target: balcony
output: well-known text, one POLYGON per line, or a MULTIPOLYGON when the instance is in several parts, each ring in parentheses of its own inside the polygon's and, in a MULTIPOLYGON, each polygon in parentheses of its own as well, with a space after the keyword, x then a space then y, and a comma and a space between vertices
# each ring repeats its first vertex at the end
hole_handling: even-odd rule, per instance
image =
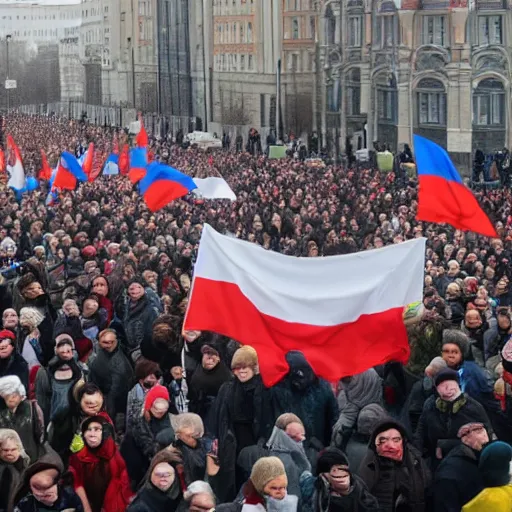
POLYGON ((462 3, 467 1, 465 0, 421 0, 421 8, 424 10, 441 10, 448 9, 452 6, 459 6, 457 5, 452 5, 462 3))
POLYGON ((479 10, 500 10, 505 9, 507 8, 506 4, 506 0, 476 0, 476 8, 479 10))

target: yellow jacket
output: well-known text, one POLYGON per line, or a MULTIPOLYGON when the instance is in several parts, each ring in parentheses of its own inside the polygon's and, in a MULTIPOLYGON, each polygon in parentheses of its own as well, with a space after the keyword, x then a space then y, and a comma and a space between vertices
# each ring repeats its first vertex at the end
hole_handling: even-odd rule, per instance
POLYGON ((512 484, 504 486, 500 487, 486 488, 473 499, 463 507, 462 512, 512 512, 512 484))

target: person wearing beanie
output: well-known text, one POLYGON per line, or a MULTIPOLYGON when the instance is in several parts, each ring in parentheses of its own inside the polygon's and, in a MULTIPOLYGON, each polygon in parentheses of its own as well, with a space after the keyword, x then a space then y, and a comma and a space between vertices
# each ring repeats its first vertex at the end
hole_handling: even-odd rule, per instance
POLYGON ((16 493, 14 510, 17 512, 30 512, 48 510, 56 512, 62 512, 72 510, 76 512, 85 512, 79 496, 75 492, 72 487, 67 486, 61 479, 64 472, 64 465, 61 458, 52 450, 50 450, 25 470, 22 477, 22 482, 16 493))
POLYGON ((27 361, 16 350, 16 337, 14 333, 8 329, 0 330, 0 378, 10 375, 14 375, 18 376, 25 387, 28 388, 29 380, 29 370, 27 361))
POLYGON ((378 404, 369 404, 362 409, 359 414, 357 420, 356 429, 352 434, 347 444, 345 452, 349 460, 352 473, 357 473, 363 459, 366 455, 369 442, 375 426, 385 419, 388 415, 384 409, 378 404))
POLYGON ((113 437, 114 433, 111 423, 101 416, 91 416, 81 423, 81 432, 84 443, 82 449, 72 455, 69 460, 69 468, 73 477, 75 491, 81 499, 85 510, 93 512, 110 511, 116 511, 123 512, 128 505, 133 495, 130 487, 130 483, 124 460, 119 453, 113 437))
POLYGON ((157 437, 162 432, 169 432, 169 437, 174 438, 174 433, 169 412, 169 393, 166 387, 156 383, 146 394, 142 411, 133 421, 131 430, 127 431, 122 441, 120 451, 126 462, 128 473, 134 490, 137 488, 148 468, 151 460, 161 447, 157 437))
POLYGON ((425 370, 423 379, 415 382, 406 400, 402 411, 401 420, 409 433, 415 432, 420 417, 422 412, 425 401, 434 394, 434 379, 440 371, 447 368, 447 364, 440 356, 433 358, 425 370))
POLYGON ((474 498, 462 508, 462 512, 509 512, 512 508, 512 488, 510 471, 512 460, 512 447, 508 444, 500 441, 496 441, 488 445, 482 451, 479 462, 479 469, 482 475, 483 481, 485 488, 474 498))
POLYGON ((416 449, 409 441, 407 433, 404 426, 392 419, 385 419, 374 428, 369 442, 367 454, 361 463, 358 474, 366 484, 370 493, 375 496, 379 504, 381 512, 411 511, 422 512, 427 511, 426 492, 431 480, 431 476, 426 463, 416 449))
POLYGON ((479 468, 479 461, 483 447, 489 443, 489 433, 483 423, 475 422, 471 420, 459 428, 457 435, 458 443, 454 443, 452 448, 441 462, 435 473, 432 489, 433 503, 433 510, 444 512, 458 512, 484 488, 483 475, 479 468))
POLYGON ((132 365, 123 351, 122 351, 118 341, 116 332, 111 329, 105 329, 99 333, 97 355, 90 364, 89 380, 97 385, 105 396, 107 413, 114 421, 117 432, 124 431, 125 425, 125 415, 127 404, 127 398, 134 381, 134 375, 132 365))
POLYGON ((306 473, 301 476, 301 487, 303 500, 301 508, 302 512, 336 512, 340 511, 347 512, 376 512, 380 510, 377 499, 371 495, 362 479, 353 473, 350 468, 348 459, 344 452, 334 447, 328 447, 320 453, 315 476, 306 473))
POLYGON ((307 436, 311 441, 315 440, 324 447, 330 444, 332 437, 332 429, 339 417, 338 405, 331 386, 328 382, 316 376, 311 366, 302 353, 297 351, 291 351, 286 354, 286 360, 290 369, 286 377, 270 389, 272 405, 275 415, 291 412, 300 417, 305 427, 307 436))
POLYGON ((0 378, 0 396, 5 404, 5 408, 0 409, 0 428, 13 429, 19 434, 26 452, 29 457, 31 462, 35 462, 44 452, 45 432, 45 426, 41 409, 36 401, 28 400, 26 390, 19 377, 13 375, 0 378))
POLYGON ((184 510, 183 494, 186 488, 186 485, 182 478, 183 472, 183 464, 179 457, 172 451, 165 449, 158 452, 152 459, 142 485, 134 499, 127 509, 128 512, 175 512, 184 510))
POLYGON ((288 493, 301 499, 301 492, 299 482, 302 473, 312 471, 312 466, 307 456, 304 446, 306 439, 304 426, 299 418, 290 413, 286 413, 277 418, 269 439, 265 442, 261 441, 256 445, 244 448, 240 453, 237 460, 237 467, 243 471, 243 479, 247 480, 256 461, 263 456, 276 456, 281 460, 285 468, 288 479, 288 493))
POLYGON ((219 447, 219 461, 220 469, 219 478, 224 484, 219 500, 225 502, 233 500, 244 481, 243 476, 240 471, 236 471, 236 460, 241 451, 246 447, 256 445, 260 438, 268 439, 272 428, 272 413, 268 391, 265 387, 259 374, 257 354, 251 346, 244 346, 236 351, 232 359, 231 365, 235 378, 222 384, 214 404, 211 409, 211 426, 212 434, 218 439, 219 447))
POLYGON ((201 349, 202 356, 201 363, 194 372, 190 381, 188 397, 189 399, 189 411, 199 414, 207 424, 209 421, 209 416, 210 410, 215 400, 222 385, 232 379, 232 373, 221 359, 218 347, 214 343, 203 345, 201 349))
POLYGON ((470 422, 479 422, 485 424, 491 434, 493 433, 490 420, 483 406, 460 389, 460 378, 457 371, 448 368, 439 372, 434 382, 437 396, 433 395, 426 400, 414 438, 414 444, 419 449, 423 456, 429 458, 431 467, 434 470, 457 438, 460 427, 470 422))
POLYGON ((491 414, 498 409, 493 396, 492 382, 486 375, 481 367, 474 362, 466 360, 470 353, 470 341, 465 333, 457 330, 445 330, 443 333, 443 340, 441 356, 446 362, 449 368, 458 372, 459 376, 460 386, 462 391, 482 404, 488 413, 491 414))
POLYGON ((339 417, 334 426, 333 431, 331 444, 344 451, 353 431, 355 430, 357 420, 359 413, 366 405, 373 404, 383 404, 383 388, 382 379, 372 367, 364 372, 354 376, 341 379, 340 383, 342 388, 338 395, 338 402, 340 413, 339 417))
MULTIPOLYGON (((136 360, 135 354, 141 350, 141 345, 151 344, 153 323, 162 312, 162 308, 159 297, 152 291, 151 298, 144 286, 146 284, 139 278, 135 277, 127 283, 125 300, 124 305, 124 313, 122 317, 122 324, 124 329, 126 341, 126 348, 127 353, 132 355, 132 360, 136 360), (157 298, 153 300, 153 295, 157 298)), ((148 358, 148 353, 143 355, 148 358)))
POLYGON ((295 496, 291 496, 287 494, 288 481, 284 465, 278 457, 262 457, 253 466, 250 477, 243 489, 244 503, 241 512, 261 512, 272 509, 272 502, 276 501, 288 504, 285 510, 297 511, 298 500, 295 496))
POLYGON ((21 336, 22 340, 21 345, 21 356, 27 361, 30 375, 33 376, 32 383, 35 378, 35 369, 42 365, 44 361, 43 350, 40 342, 41 334, 39 326, 45 317, 35 308, 26 307, 21 309, 20 314, 20 318, 21 336))

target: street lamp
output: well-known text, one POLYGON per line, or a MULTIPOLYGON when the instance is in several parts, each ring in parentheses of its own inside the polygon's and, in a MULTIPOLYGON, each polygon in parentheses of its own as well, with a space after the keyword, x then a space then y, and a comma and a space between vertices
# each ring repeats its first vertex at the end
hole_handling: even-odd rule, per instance
POLYGON ((6 87, 7 110, 8 113, 10 106, 10 90, 7 86, 7 80, 9 80, 10 71, 9 52, 9 42, 11 38, 11 34, 7 34, 6 37, 6 71, 7 69, 6 83, 4 84, 6 87))

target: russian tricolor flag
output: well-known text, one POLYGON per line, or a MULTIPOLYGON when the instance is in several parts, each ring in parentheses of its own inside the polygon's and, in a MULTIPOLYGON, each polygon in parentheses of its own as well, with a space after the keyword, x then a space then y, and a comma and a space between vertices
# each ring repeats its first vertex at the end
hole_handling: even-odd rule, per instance
POLYGON ((75 156, 67 152, 62 152, 55 178, 51 186, 62 190, 66 189, 70 190, 74 190, 78 181, 87 181, 87 177, 75 156))
POLYGON ((104 165, 103 171, 103 175, 118 175, 119 173, 119 155, 114 153, 111 153, 107 159, 104 165))
POLYGON ((146 174, 140 181, 140 192, 150 210, 156 211, 167 205, 170 202, 189 193, 198 187, 190 177, 185 175, 173 168, 157 162, 153 162, 147 166, 147 170, 146 174))
POLYGON ((493 225, 478 203, 472 192, 464 185, 447 152, 437 144, 421 136, 414 135, 414 148, 418 173, 419 186, 417 219, 423 221, 449 224, 458 229, 466 231, 472 231, 490 237, 498 237, 493 225))
POLYGON ((185 330, 211 331, 227 336, 256 349, 263 381, 268 388, 277 383, 290 370, 284 356, 290 351, 297 350, 302 352, 318 376, 333 382, 343 377, 354 375, 391 360, 406 363, 410 352, 407 333, 403 320, 403 311, 408 304, 422 300, 424 267, 425 239, 421 238, 383 248, 346 255, 317 258, 297 258, 265 250, 251 243, 221 235, 206 224, 203 229, 184 326, 185 330))
POLYGON ((147 150, 148 149, 144 148, 137 147, 130 150, 130 169, 128 175, 131 182, 135 184, 139 181, 146 175, 147 157, 147 150))

